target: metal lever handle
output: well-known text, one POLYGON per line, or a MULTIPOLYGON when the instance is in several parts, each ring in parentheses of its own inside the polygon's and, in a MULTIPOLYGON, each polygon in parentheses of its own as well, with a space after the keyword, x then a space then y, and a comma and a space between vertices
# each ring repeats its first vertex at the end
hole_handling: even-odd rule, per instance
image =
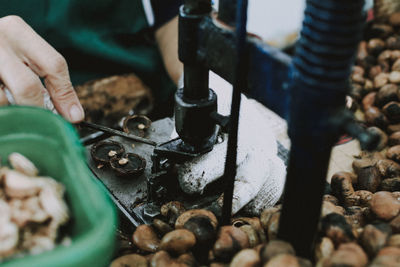
POLYGON ((370 151, 376 149, 380 141, 380 137, 377 133, 368 131, 355 121, 353 114, 350 111, 346 110, 339 115, 341 118, 341 125, 343 130, 351 136, 358 139, 360 143, 361 149, 370 151))

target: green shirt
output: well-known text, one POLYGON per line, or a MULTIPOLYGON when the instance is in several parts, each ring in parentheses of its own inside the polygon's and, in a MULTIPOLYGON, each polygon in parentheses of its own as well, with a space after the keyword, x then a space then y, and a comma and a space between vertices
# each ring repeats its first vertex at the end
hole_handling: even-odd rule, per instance
POLYGON ((32 28, 65 57, 68 63, 71 77, 73 84, 79 84, 86 81, 112 75, 134 72, 152 89, 157 105, 164 105, 169 106, 175 87, 164 69, 160 55, 154 39, 153 31, 147 21, 142 1, 138 0, 53 0, 0 0, 0 17, 11 15, 17 15, 23 18, 32 28))

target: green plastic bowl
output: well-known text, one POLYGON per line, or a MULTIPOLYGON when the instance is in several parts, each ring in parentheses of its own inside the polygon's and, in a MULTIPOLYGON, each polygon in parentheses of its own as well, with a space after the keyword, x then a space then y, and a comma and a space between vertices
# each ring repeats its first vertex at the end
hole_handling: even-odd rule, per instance
POLYGON ((89 170, 86 164, 84 149, 80 144, 76 132, 72 126, 59 116, 40 108, 11 106, 0 108, 0 155, 3 164, 6 164, 7 156, 13 152, 18 152, 29 158, 38 168, 41 175, 50 176, 64 184, 66 189, 66 200, 70 209, 71 219, 67 227, 67 234, 73 239, 70 246, 58 246, 53 250, 38 255, 26 256, 22 258, 9 260, 2 263, 1 267, 48 266, 107 266, 114 252, 115 240, 115 228, 117 224, 117 219, 115 207, 107 195, 105 189, 89 170))

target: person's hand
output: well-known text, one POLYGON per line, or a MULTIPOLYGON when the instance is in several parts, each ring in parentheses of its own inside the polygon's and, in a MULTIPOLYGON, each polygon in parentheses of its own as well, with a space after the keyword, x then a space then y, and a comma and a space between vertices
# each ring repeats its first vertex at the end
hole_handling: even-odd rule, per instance
MULTIPOLYGON (((71 122, 76 123, 84 119, 84 111, 72 86, 69 75, 67 63, 61 55, 43 39, 27 24, 20 18, 16 16, 7 16, 0 19, 0 80, 11 93, 13 98, 17 104, 43 107, 44 103, 44 93, 47 90, 58 112, 71 122), (40 78, 44 79, 44 86, 42 83, 40 78)), ((4 105, 9 103, 4 90, 4 85, 0 89, 0 105, 4 105)))
MULTIPOLYGON (((243 94, 242 97, 239 124, 238 149, 237 160, 237 172, 234 191, 232 213, 234 214, 243 208, 247 212, 253 214, 258 214, 267 207, 272 206, 278 201, 282 193, 284 185, 286 173, 286 168, 283 162, 277 155, 277 144, 276 139, 272 133, 271 125, 266 118, 268 112, 266 108, 256 101, 248 99, 243 94)), ((191 194, 202 193, 206 186, 223 175, 227 148, 227 138, 222 142, 215 145, 212 151, 190 161, 183 163, 177 168, 180 185, 184 192, 191 194)), ((210 76, 210 88, 217 92, 218 100, 218 112, 227 116, 230 112, 230 107, 232 91, 230 84, 219 82, 215 74, 210 76)))

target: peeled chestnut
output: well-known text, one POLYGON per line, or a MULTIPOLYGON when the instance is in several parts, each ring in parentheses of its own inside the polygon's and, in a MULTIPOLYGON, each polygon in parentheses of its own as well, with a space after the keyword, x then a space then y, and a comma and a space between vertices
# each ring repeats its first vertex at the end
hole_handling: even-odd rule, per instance
POLYGON ((219 231, 218 236, 213 248, 213 252, 216 258, 224 262, 228 262, 236 253, 242 249, 249 247, 249 241, 247 235, 243 231, 236 227, 232 226, 222 226, 219 231))
POLYGON ((158 250, 160 243, 160 241, 151 226, 147 225, 141 225, 136 228, 136 229, 133 235, 133 242, 135 246, 144 251, 149 252, 154 252, 158 250))
POLYGON ((172 254, 179 255, 183 254, 187 252, 194 246, 196 242, 196 238, 194 234, 188 230, 184 229, 178 229, 173 231, 172 231, 163 236, 160 243, 160 249, 163 250, 170 252, 172 254))

